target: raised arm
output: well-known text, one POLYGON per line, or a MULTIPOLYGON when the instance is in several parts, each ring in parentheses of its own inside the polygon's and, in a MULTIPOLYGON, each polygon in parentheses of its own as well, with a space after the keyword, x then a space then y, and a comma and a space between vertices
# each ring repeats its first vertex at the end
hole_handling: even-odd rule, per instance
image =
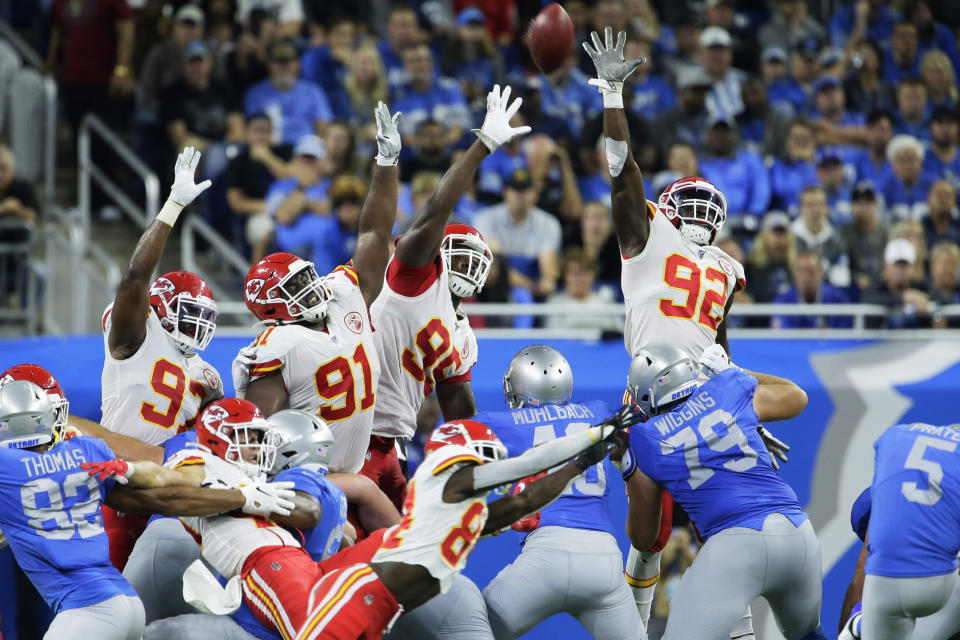
POLYGON ((511 87, 505 86, 502 93, 498 84, 487 95, 487 113, 481 128, 472 130, 479 139, 447 170, 436 189, 431 195, 406 232, 401 237, 396 246, 397 258, 405 265, 413 267, 425 266, 435 259, 441 245, 447 220, 459 200, 466 190, 483 159, 502 145, 530 131, 530 126, 511 127, 509 122, 519 109, 523 99, 517 98, 510 104, 511 87))
POLYGON ((644 248, 649 236, 649 219, 641 172, 631 153, 629 131, 623 105, 622 93, 624 81, 646 58, 624 61, 623 52, 627 34, 621 31, 614 46, 612 27, 605 27, 605 46, 596 32, 592 32, 593 48, 587 43, 582 44, 594 63, 598 77, 589 83, 598 86, 603 95, 604 109, 603 127, 605 148, 611 180, 613 223, 621 251, 628 258, 638 255, 644 248))
POLYGON ((378 152, 370 186, 359 216, 357 242, 353 258, 353 265, 357 273, 360 289, 368 306, 376 299, 383 285, 385 271, 390 254, 391 233, 397 211, 399 174, 397 166, 401 145, 397 124, 400 112, 391 116, 386 106, 381 101, 375 111, 378 130, 377 140, 378 152))
POLYGON ((169 233, 184 207, 211 185, 210 179, 198 184, 194 184, 194 174, 202 153, 188 146, 178 157, 175 166, 175 177, 170 195, 155 219, 140 238, 127 269, 117 289, 111 314, 111 324, 108 336, 108 346, 112 357, 121 360, 131 357, 140 347, 146 335, 146 321, 149 311, 149 287, 169 233))
POLYGON ((758 380, 758 384, 754 396, 754 407, 760 421, 765 422, 790 419, 800 414, 806 406, 808 400, 805 392, 797 385, 789 380, 772 375, 743 370, 758 380))

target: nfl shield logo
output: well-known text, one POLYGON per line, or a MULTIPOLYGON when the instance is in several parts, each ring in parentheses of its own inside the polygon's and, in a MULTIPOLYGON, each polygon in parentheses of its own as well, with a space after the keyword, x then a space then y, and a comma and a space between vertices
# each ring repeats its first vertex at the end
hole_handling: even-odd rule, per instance
POLYGON ((280 571, 283 567, 277 562, 273 562, 270 566, 272 570, 276 571, 280 571))
POLYGON ((364 598, 364 602, 367 606, 371 606, 373 604, 374 600, 374 596, 370 594, 367 594, 364 598))

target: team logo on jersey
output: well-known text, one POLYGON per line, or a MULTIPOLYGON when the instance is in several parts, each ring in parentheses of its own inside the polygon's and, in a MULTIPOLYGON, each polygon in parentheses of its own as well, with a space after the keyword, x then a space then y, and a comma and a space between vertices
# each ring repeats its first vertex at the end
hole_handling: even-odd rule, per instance
POLYGON ((176 288, 172 281, 164 277, 161 277, 156 279, 149 292, 153 295, 173 293, 176 288))
POLYGON ((220 406, 212 406, 204 412, 202 420, 203 424, 210 430, 216 430, 220 422, 229 416, 229 412, 224 408, 220 406))
POLYGON ((361 334, 363 325, 361 315, 357 312, 350 312, 344 318, 344 323, 349 330, 357 334, 361 334))
POLYGON ((218 374, 214 371, 210 369, 203 369, 203 375, 209 387, 213 390, 217 390, 220 386, 220 380, 218 374))
POLYGON ((257 299, 265 283, 265 279, 251 279, 247 281, 245 289, 245 296, 248 301, 253 302, 257 299))
POLYGON ((720 265, 722 269, 728 276, 733 277, 734 275, 734 270, 733 266, 730 261, 723 257, 719 257, 718 260, 720 265))

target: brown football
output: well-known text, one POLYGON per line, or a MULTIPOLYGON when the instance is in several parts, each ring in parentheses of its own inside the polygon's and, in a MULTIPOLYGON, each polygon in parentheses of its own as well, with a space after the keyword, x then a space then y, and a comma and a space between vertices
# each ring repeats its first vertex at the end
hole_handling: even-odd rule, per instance
POLYGON ((571 19, 565 10, 558 3, 552 3, 542 10, 530 24, 527 34, 527 44, 534 62, 543 73, 548 74, 560 67, 570 54, 574 44, 574 29, 571 19))

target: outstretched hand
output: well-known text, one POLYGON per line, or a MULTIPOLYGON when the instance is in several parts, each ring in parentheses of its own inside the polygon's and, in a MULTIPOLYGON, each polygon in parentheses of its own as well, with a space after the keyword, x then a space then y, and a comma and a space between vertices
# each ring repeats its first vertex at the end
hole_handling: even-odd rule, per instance
POLYGON ((381 100, 375 110, 375 119, 377 126, 377 134, 376 139, 378 150, 377 163, 383 166, 391 166, 397 164, 401 149, 401 139, 398 129, 397 121, 403 112, 397 112, 391 116, 388 107, 381 100))
POLYGON ((212 183, 209 179, 195 185, 195 172, 202 155, 200 151, 191 146, 186 146, 179 155, 175 165, 174 180, 170 194, 170 200, 184 208, 211 185, 212 183))
POLYGON ((625 60, 623 52, 626 41, 626 34, 623 30, 618 33, 616 45, 613 41, 613 29, 609 26, 605 28, 605 43, 601 43, 599 35, 596 31, 591 33, 593 48, 588 42, 583 42, 583 47, 592 60, 597 72, 597 78, 589 80, 589 84, 600 87, 599 89, 618 93, 622 92, 623 84, 626 78, 642 64, 647 60, 643 57, 631 60, 625 60))
POLYGON ((500 85, 496 85, 487 95, 487 112, 481 128, 471 130, 491 153, 504 144, 531 131, 530 126, 512 127, 510 121, 519 109, 522 103, 522 98, 517 98, 510 104, 511 87, 506 85, 501 93, 500 85))

